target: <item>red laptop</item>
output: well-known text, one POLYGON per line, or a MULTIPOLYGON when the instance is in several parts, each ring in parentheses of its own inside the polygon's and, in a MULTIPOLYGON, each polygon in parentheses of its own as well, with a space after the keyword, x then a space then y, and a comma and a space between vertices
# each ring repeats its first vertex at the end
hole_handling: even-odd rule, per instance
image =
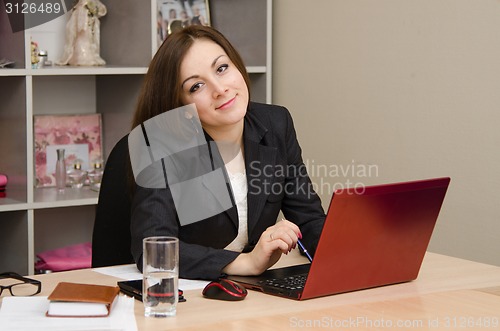
POLYGON ((309 264, 269 270, 257 277, 227 276, 248 288, 270 294, 300 300, 410 281, 416 279, 436 222, 451 178, 437 178, 425 180, 348 189, 338 190, 333 195, 313 261, 309 264))

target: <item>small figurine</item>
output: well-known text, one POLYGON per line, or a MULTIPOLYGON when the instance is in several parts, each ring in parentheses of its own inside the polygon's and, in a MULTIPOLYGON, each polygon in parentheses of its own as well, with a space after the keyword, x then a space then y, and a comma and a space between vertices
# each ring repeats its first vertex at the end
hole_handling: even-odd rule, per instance
POLYGON ((38 63, 40 62, 38 45, 36 42, 32 41, 31 42, 31 64, 34 69, 38 68, 38 63))
POLYGON ((61 60, 56 64, 61 65, 92 66, 105 65, 106 62, 100 57, 100 25, 99 18, 105 16, 107 12, 106 7, 98 0, 79 0, 77 4, 72 10, 71 16, 66 26, 66 40, 64 49, 64 53, 61 60))

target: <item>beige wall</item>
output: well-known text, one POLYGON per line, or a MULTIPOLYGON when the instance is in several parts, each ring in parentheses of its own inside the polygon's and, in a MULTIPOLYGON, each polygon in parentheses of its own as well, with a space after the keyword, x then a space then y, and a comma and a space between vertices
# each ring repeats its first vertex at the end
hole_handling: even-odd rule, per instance
POLYGON ((341 186, 348 182, 370 184, 445 176, 451 176, 452 182, 430 245, 432 251, 500 265, 500 0, 273 0, 273 102, 287 106, 293 115, 305 158, 326 208, 334 185, 341 186), (340 171, 350 172, 345 177, 340 171))

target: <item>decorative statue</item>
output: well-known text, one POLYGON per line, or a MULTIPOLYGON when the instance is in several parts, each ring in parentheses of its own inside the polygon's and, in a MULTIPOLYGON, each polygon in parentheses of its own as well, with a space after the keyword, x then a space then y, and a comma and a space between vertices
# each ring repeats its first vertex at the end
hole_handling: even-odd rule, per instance
POLYGON ((100 57, 100 25, 99 18, 105 16, 107 12, 106 7, 98 0, 79 0, 77 4, 72 10, 71 16, 66 26, 66 40, 62 59, 56 64, 63 65, 88 66, 105 65, 106 62, 100 57))
POLYGON ((31 60, 32 68, 37 68, 38 64, 40 61, 39 54, 39 50, 37 42, 31 41, 31 60))

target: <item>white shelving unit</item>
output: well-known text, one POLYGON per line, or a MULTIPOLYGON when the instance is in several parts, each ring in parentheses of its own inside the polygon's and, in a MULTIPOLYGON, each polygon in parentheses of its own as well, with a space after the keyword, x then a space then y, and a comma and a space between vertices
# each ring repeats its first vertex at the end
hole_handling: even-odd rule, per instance
MULTIPOLYGON (((58 194, 55 188, 35 188, 33 149, 33 116, 45 114, 66 114, 101 113, 103 122, 103 146, 105 158, 119 139, 129 131, 131 118, 142 81, 150 60, 156 49, 156 0, 145 1, 125 0, 102 0, 109 12, 101 20, 101 55, 107 62, 106 67, 48 67, 32 70, 30 62, 30 40, 38 41, 40 49, 47 50, 51 61, 56 61, 62 52, 67 15, 42 25, 20 32, 12 33, 5 10, 0 2, 0 57, 15 60, 15 68, 0 70, 0 139, 2 146, 0 153, 0 173, 8 174, 9 180, 5 196, 0 201, 0 271, 13 271, 23 274, 33 274, 36 254, 42 251, 80 242, 90 241, 98 194, 85 187, 80 190, 67 188, 64 194, 58 194)), ((210 0, 211 24, 225 34, 241 53, 251 77, 252 100, 271 103, 271 74, 272 0, 210 0)))

